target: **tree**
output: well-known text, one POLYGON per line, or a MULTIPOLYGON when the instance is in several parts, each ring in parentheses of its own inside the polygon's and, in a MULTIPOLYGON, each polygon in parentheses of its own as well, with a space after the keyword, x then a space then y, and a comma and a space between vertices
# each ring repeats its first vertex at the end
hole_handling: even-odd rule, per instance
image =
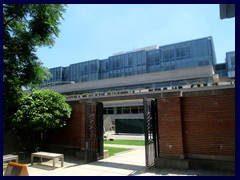
POLYGON ((3 4, 3 61, 4 65, 3 86, 4 110, 4 130, 11 129, 11 122, 13 117, 12 115, 18 110, 19 99, 23 96, 22 91, 23 87, 34 87, 39 84, 43 83, 45 79, 49 78, 49 73, 47 69, 43 67, 41 62, 36 55, 36 47, 48 46, 51 47, 54 45, 54 38, 58 36, 60 31, 58 27, 63 14, 65 11, 65 5, 53 4, 3 4))
POLYGON ((33 94, 28 94, 24 96, 20 100, 19 109, 14 115, 13 121, 13 126, 18 129, 20 129, 28 133, 32 138, 35 151, 38 150, 39 144, 41 137, 42 133, 48 132, 53 129, 60 128, 66 126, 68 118, 70 117, 71 111, 71 107, 65 101, 65 97, 60 94, 50 90, 33 90, 33 94))

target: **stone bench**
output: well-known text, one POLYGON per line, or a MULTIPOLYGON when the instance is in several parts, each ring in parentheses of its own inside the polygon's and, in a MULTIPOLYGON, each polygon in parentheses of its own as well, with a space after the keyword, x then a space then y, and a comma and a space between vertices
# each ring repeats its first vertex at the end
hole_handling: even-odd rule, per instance
POLYGON ((42 162, 42 158, 44 158, 48 159, 53 160, 53 169, 55 169, 55 163, 56 159, 61 159, 61 167, 63 167, 64 161, 64 155, 62 154, 53 153, 49 152, 35 152, 37 153, 32 153, 31 156, 31 165, 33 165, 33 163, 34 157, 38 157, 41 158, 41 164, 42 162))
POLYGON ((10 154, 8 155, 3 155, 3 162, 13 161, 18 162, 18 155, 14 155, 10 154))

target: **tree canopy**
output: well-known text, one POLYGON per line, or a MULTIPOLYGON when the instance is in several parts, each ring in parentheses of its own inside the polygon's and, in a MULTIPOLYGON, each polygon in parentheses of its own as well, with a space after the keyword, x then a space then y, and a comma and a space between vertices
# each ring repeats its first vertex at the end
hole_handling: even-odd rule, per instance
POLYGON ((22 96, 22 91, 23 87, 34 87, 39 84, 43 83, 44 80, 50 77, 48 69, 42 66, 42 62, 37 58, 36 51, 37 46, 38 47, 46 46, 53 47, 55 38, 58 37, 60 31, 58 27, 65 11, 65 5, 55 4, 3 4, 3 61, 4 65, 3 86, 4 108, 4 125, 11 129, 11 121, 13 117, 12 115, 17 111, 19 100, 22 96))
POLYGON ((65 126, 68 119, 71 113, 71 109, 70 105, 65 102, 65 97, 60 94, 56 92, 49 90, 33 90, 33 94, 28 94, 24 96, 20 99, 19 110, 15 113, 13 121, 13 125, 18 128, 23 129, 27 131, 37 131, 46 132, 50 130, 65 126))
POLYGON ((20 100, 19 107, 18 111, 14 115, 12 123, 14 128, 20 129, 28 133, 32 139, 35 150, 38 150, 39 145, 39 141, 41 134, 48 131, 66 126, 67 122, 70 117, 71 113, 71 106, 65 102, 64 96, 60 94, 50 90, 33 90, 33 93, 24 95, 20 100))

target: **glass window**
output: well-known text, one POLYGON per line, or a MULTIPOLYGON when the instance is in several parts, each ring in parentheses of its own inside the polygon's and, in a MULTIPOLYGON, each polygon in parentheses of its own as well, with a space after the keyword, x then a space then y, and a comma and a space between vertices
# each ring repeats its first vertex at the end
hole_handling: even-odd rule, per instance
POLYGON ((136 65, 137 63, 137 52, 134 52, 133 55, 133 64, 136 65))
POLYGON ((117 107, 117 114, 122 114, 122 107, 117 107))
POLYGON ((103 114, 107 114, 107 108, 104 108, 104 110, 103 114))
POLYGON ((110 114, 114 114, 114 108, 112 107, 108 107, 107 109, 107 113, 110 114))
POLYGON ((132 66, 133 65, 133 61, 132 57, 128 57, 128 66, 132 66))
POLYGON ((138 52, 137 55, 137 60, 138 58, 137 64, 139 65, 143 64, 141 54, 141 52, 138 52))
POLYGON ((144 113, 143 106, 139 106, 139 113, 144 113))
POLYGON ((231 57, 231 69, 235 69, 235 57, 231 57))
POLYGON ((131 109, 131 114, 138 114, 138 106, 132 106, 131 109))
POLYGON ((123 107, 123 114, 130 114, 130 107, 123 107))

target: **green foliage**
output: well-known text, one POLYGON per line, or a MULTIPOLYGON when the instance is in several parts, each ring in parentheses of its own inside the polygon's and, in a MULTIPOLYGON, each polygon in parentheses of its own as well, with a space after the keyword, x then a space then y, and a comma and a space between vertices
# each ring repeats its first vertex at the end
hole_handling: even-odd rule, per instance
POLYGON ((71 107, 65 102, 65 98, 61 94, 54 92, 50 90, 33 90, 33 94, 27 94, 22 97, 19 102, 19 106, 18 110, 14 115, 12 122, 13 127, 15 128, 16 132, 20 132, 20 136, 23 134, 27 134, 29 139, 31 142, 31 146, 27 147, 21 147, 24 148, 28 148, 27 151, 38 151, 41 144, 44 140, 44 133, 52 130, 66 126, 69 117, 71 113, 71 107))
POLYGON ((111 141, 104 140, 104 144, 116 144, 127 145, 131 145, 144 146, 145 145, 145 141, 143 140, 116 140, 118 139, 111 141))
POLYGON ((4 20, 4 32, 10 36, 20 40, 30 38, 32 39, 28 39, 29 44, 36 46, 46 46, 44 45, 50 46, 54 45, 54 36, 58 37, 60 30, 59 32, 58 26, 60 23, 60 19, 63 18, 62 16, 65 11, 65 6, 58 4, 3 4, 4 20))
POLYGON ((49 90, 34 90, 32 94, 25 95, 20 101, 19 110, 15 113, 13 121, 13 125, 18 128, 28 131, 35 131, 46 132, 52 129, 56 129, 57 128, 66 126, 67 121, 70 116, 71 112, 71 107, 65 102, 65 98, 60 94, 49 90))
POLYGON ((200 81, 198 82, 194 82, 191 84, 191 88, 195 87, 193 86, 199 87, 203 86, 207 86, 207 82, 200 81))
POLYGON ((55 38, 58 36, 60 31, 58 27, 60 25, 60 21, 63 17, 62 16, 65 11, 65 5, 55 4, 3 4, 3 59, 4 65, 3 84, 4 114, 4 129, 11 129, 11 122, 13 115, 18 109, 19 99, 23 96, 22 91, 23 87, 28 88, 32 88, 41 83, 50 77, 50 74, 47 68, 43 67, 41 62, 36 55, 36 49, 39 47, 46 46, 53 47, 55 38))

